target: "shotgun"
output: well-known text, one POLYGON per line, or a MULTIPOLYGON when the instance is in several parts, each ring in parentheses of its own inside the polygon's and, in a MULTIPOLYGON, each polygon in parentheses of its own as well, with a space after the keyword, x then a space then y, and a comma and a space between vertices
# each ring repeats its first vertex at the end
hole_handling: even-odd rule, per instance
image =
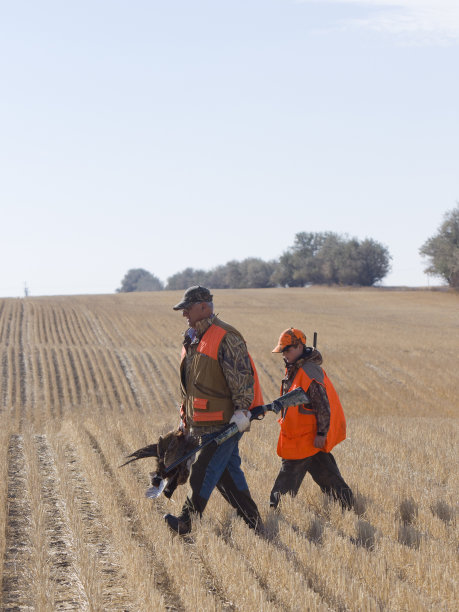
MULTIPOLYGON (((310 400, 306 392, 301 388, 297 388, 276 399, 272 403, 255 407, 251 410, 250 420, 262 420, 267 412, 271 411, 277 414, 284 408, 301 404, 309 404, 310 400)), ((181 457, 165 468, 165 473, 167 474, 207 445, 214 443, 219 446, 231 437, 238 433, 237 424, 233 423, 226 426, 219 431, 214 433, 204 442, 193 449, 188 453, 181 457)))

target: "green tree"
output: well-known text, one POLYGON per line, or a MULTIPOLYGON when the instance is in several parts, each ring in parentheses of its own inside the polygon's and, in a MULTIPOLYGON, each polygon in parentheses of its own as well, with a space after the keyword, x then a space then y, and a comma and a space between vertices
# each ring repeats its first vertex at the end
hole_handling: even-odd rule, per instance
POLYGON ((163 289, 163 284, 156 276, 143 269, 130 269, 123 278, 120 288, 116 289, 116 292, 152 291, 158 291, 163 289))
POLYGON ((167 279, 166 289, 171 290, 181 290, 196 285, 206 285, 208 281, 208 272, 201 270, 189 267, 184 270, 176 273, 167 279))
POLYGON ((243 286, 243 276, 241 271, 240 262, 235 260, 231 260, 226 264, 225 269, 225 281, 228 288, 238 288, 243 286))
POLYGON ((389 271, 391 257, 386 247, 371 239, 367 239, 361 242, 355 238, 349 239, 332 232, 318 233, 302 232, 295 235, 294 245, 280 257, 279 262, 272 276, 273 281, 284 286, 303 286, 308 283, 317 284, 333 284, 370 286, 383 278, 389 271))
POLYGON ((301 286, 303 283, 295 279, 294 278, 295 269, 294 265, 293 256, 291 252, 285 252, 280 257, 276 265, 270 280, 275 285, 273 286, 279 285, 283 287, 301 286))
POLYGON ((438 229, 437 233, 426 241, 422 246, 419 251, 422 256, 429 258, 430 262, 425 271, 428 274, 440 276, 453 288, 459 288, 459 202, 456 207, 444 215, 444 220, 438 229))
POLYGON ((241 261, 239 266, 241 274, 241 287, 250 288, 265 288, 274 286, 271 280, 271 277, 274 271, 275 265, 273 262, 266 262, 259 258, 248 258, 242 261, 241 261))
POLYGON ((390 263, 391 257, 387 248, 374 240, 368 238, 359 244, 358 250, 359 272, 358 279, 360 285, 367 286, 371 286, 380 281, 389 273, 391 267, 390 263))
POLYGON ((321 263, 317 257, 320 250, 328 235, 328 234, 305 232, 300 232, 295 235, 294 244, 285 252, 281 256, 271 279, 276 284, 293 287, 296 286, 303 286, 308 283, 321 283, 323 279, 320 270, 321 263))

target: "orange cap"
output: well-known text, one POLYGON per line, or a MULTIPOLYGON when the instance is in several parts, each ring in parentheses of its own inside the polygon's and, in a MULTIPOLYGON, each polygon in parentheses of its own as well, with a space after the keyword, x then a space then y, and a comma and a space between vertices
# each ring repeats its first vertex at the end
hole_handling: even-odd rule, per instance
POLYGON ((283 351, 286 347, 291 346, 296 346, 300 344, 306 345, 306 335, 300 330, 292 327, 285 330, 280 336, 277 346, 273 349, 272 353, 279 353, 283 351))

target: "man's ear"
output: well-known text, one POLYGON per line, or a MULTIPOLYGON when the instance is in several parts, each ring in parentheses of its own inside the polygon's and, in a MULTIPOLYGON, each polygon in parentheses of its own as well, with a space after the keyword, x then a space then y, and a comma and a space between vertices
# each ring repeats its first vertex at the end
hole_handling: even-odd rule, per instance
POLYGON ((200 304, 201 308, 201 313, 202 315, 206 315, 210 314, 210 310, 207 303, 203 302, 200 304))

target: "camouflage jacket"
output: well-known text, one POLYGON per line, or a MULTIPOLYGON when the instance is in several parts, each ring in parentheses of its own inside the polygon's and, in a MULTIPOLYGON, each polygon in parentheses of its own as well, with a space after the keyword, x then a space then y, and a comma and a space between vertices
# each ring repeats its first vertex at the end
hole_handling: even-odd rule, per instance
MULTIPOLYGON (((254 377, 246 345, 242 337, 227 331, 219 347, 218 360, 231 393, 234 409, 249 409, 254 397, 254 377)), ((190 328, 185 332, 183 345, 186 351, 185 362, 185 373, 187 368, 187 361, 189 354, 188 347, 199 343, 203 335, 212 324, 215 315, 196 323, 196 328, 190 328)), ((210 426, 205 428, 199 427, 200 434, 209 433, 221 429, 221 426, 210 426)))
MULTIPOLYGON (((330 424, 330 406, 327 394, 325 388, 313 379, 307 391, 311 401, 311 405, 307 408, 314 411, 317 421, 317 431, 327 435, 330 424)), ((323 361, 321 354, 318 350, 311 347, 306 347, 301 357, 294 364, 286 364, 286 374, 282 381, 282 394, 286 393, 289 389, 298 371, 304 363, 308 361, 320 366, 323 361)))

